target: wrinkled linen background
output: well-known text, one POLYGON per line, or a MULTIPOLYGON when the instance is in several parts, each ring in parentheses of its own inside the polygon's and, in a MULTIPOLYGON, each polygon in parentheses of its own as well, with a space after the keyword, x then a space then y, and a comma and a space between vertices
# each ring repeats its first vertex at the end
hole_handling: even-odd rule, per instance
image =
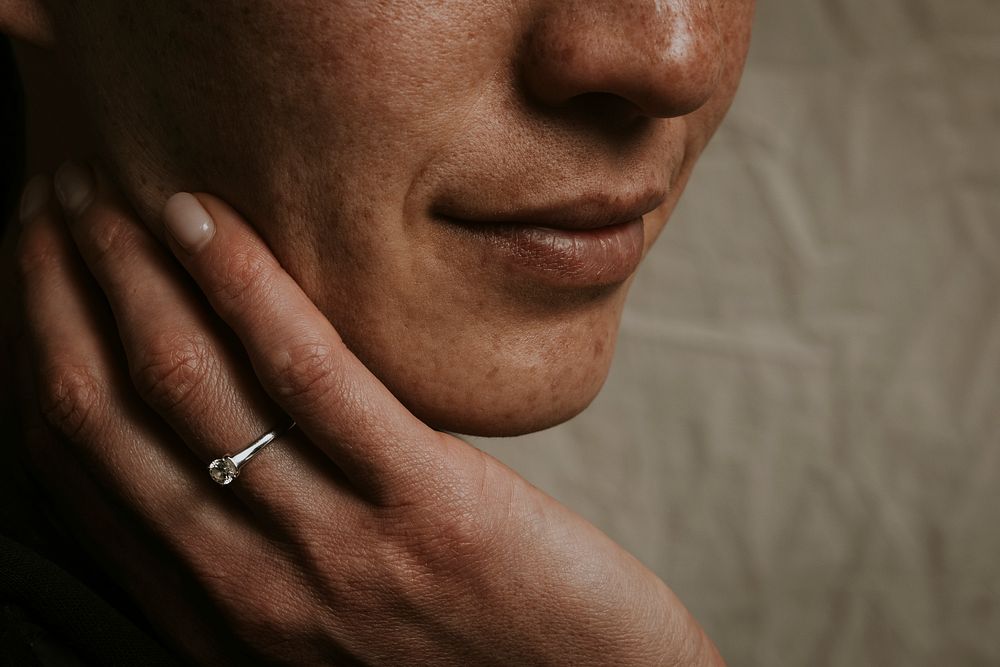
POLYGON ((760 0, 750 63, 733 111, 700 163, 682 205, 640 271, 624 318, 614 367, 601 395, 584 415, 558 428, 520 439, 474 441, 603 529, 657 572, 692 610, 733 667, 765 665, 1000 665, 1000 0, 760 0))

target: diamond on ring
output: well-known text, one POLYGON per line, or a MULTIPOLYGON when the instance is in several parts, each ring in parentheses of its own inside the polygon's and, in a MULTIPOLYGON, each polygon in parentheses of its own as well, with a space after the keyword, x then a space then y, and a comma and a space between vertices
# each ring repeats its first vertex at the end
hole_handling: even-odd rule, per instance
POLYGON ((208 467, 212 480, 221 485, 227 485, 234 481, 239 474, 239 470, 233 462, 229 456, 217 459, 211 462, 208 467))
POLYGON ((277 429, 264 434, 238 453, 221 457, 212 461, 208 466, 209 475, 214 482, 221 485, 227 485, 233 482, 238 476, 242 467, 254 456, 277 438, 294 428, 295 423, 291 422, 288 426, 277 429))

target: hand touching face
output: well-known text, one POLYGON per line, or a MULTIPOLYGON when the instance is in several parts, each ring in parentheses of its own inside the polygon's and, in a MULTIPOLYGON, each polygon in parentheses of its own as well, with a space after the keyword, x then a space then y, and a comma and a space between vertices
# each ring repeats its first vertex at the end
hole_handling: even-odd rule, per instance
POLYGON ((200 664, 683 665, 719 665, 722 660, 685 609, 661 581, 596 529, 489 456, 420 422, 364 367, 252 229, 226 203, 208 195, 177 194, 167 204, 162 217, 172 231, 168 250, 139 226, 104 174, 73 165, 60 171, 59 192, 66 214, 53 203, 45 176, 34 180, 26 194, 17 262, 24 303, 24 336, 31 353, 19 356, 27 439, 23 452, 66 523, 127 590, 167 643, 200 664), (291 417, 298 427, 255 458, 232 487, 217 487, 209 478, 204 464, 235 449, 291 417))

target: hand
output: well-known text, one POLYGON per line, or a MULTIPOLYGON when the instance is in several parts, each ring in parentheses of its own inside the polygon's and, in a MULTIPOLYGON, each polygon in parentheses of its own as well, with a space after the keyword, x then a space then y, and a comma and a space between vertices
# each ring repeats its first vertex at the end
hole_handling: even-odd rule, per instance
POLYGON ((128 590, 167 642, 196 661, 228 665, 253 660, 301 665, 358 661, 373 664, 722 664, 714 648, 670 590, 641 564, 587 522, 536 489, 507 467, 457 438, 432 430, 407 411, 342 343, 334 328, 280 265, 251 227, 223 202, 208 195, 176 194, 163 210, 172 254, 138 223, 101 170, 70 166, 59 170, 58 189, 64 209, 58 211, 44 179, 34 181, 27 190, 18 256, 31 364, 21 364, 22 381, 32 383, 27 456, 75 532, 128 590), (256 457, 230 488, 209 481, 205 464, 292 418, 299 426, 256 457))

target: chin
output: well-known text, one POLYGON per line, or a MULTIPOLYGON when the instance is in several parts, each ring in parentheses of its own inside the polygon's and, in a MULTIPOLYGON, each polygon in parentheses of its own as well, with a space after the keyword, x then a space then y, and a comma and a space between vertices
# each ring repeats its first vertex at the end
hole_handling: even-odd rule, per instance
POLYGON ((420 419, 437 430, 474 436, 495 437, 517 436, 550 428, 571 419, 587 408, 600 391, 606 379, 612 359, 617 325, 597 330, 576 331, 574 337, 567 331, 522 339, 517 337, 501 338, 502 344, 485 350, 482 345, 456 346, 449 349, 428 350, 427 355, 438 356, 433 373, 419 364, 383 365, 374 372, 404 405, 420 419))
MULTIPOLYGON (((604 378, 594 386, 576 387, 558 394, 546 391, 548 402, 527 400, 522 396, 499 397, 492 391, 480 396, 471 396, 463 402, 438 404, 432 401, 407 402, 403 396, 404 402, 416 416, 433 428, 450 433, 484 437, 513 437, 547 429, 568 421, 586 409, 599 392, 604 378)), ((542 393, 528 390, 527 395, 542 393)))

